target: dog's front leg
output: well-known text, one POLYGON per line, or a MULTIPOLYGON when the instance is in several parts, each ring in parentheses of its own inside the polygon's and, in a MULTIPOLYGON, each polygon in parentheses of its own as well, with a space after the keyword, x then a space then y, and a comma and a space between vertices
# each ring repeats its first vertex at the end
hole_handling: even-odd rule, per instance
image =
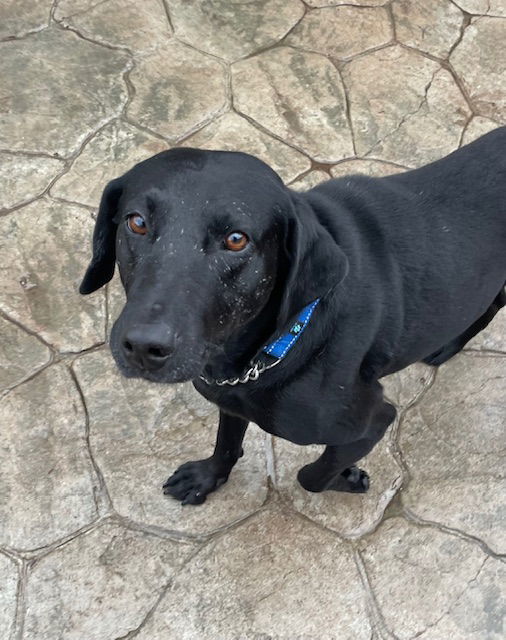
POLYGON ((206 496, 226 482, 231 471, 238 459, 243 455, 242 444, 248 424, 247 420, 227 414, 220 410, 219 426, 215 448, 212 456, 203 460, 187 462, 177 469, 175 473, 163 485, 164 494, 173 496, 184 504, 201 504, 206 500, 206 496))

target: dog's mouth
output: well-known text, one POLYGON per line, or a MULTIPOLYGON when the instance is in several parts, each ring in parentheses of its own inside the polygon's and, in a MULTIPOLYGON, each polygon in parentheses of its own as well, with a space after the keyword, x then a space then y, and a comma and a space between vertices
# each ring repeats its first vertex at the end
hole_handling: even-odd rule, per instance
POLYGON ((170 383, 181 383, 191 381, 197 379, 202 373, 211 355, 217 351, 217 346, 210 344, 206 344, 196 353, 192 350, 182 350, 181 355, 173 354, 163 366, 156 368, 145 367, 141 363, 135 362, 129 362, 122 351, 115 345, 113 340, 111 339, 110 347, 112 355, 119 370, 122 375, 127 378, 133 378, 144 379, 152 382, 169 384, 170 383))
POLYGON ((120 372, 124 377, 145 379, 151 382, 164 383, 180 383, 190 381, 198 378, 204 368, 205 363, 198 363, 188 362, 172 365, 166 365, 162 368, 157 370, 151 370, 146 368, 141 365, 133 365, 128 363, 119 355, 112 351, 116 364, 120 372))

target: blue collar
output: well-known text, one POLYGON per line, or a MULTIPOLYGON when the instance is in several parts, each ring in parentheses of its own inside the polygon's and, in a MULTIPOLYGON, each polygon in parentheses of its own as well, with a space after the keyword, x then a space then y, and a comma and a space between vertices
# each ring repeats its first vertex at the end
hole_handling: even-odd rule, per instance
POLYGON ((239 383, 245 383, 251 381, 256 381, 262 373, 280 363, 297 341, 305 330, 316 307, 320 301, 320 297, 302 309, 288 331, 276 340, 263 347, 256 361, 251 361, 248 370, 240 377, 233 378, 222 380, 209 380, 201 375, 200 378, 209 385, 214 384, 220 386, 229 385, 234 386, 239 383))
POLYGON ((296 320, 287 333, 283 334, 280 338, 264 347, 262 351, 267 354, 279 359, 280 360, 284 358, 285 356, 302 334, 307 326, 315 308, 321 299, 318 299, 306 306, 299 314, 296 320))

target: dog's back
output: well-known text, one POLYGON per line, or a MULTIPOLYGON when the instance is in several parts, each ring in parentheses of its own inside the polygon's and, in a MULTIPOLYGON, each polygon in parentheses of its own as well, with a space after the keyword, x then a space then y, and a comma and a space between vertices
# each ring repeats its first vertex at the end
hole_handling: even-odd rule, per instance
POLYGON ((351 292, 365 292, 384 308, 382 334, 395 353, 388 372, 430 355, 461 335, 480 319, 495 302, 506 281, 506 127, 502 127, 444 158, 422 168, 383 178, 355 176, 330 181, 308 192, 307 196, 345 250, 350 260, 353 283, 349 283, 351 292))

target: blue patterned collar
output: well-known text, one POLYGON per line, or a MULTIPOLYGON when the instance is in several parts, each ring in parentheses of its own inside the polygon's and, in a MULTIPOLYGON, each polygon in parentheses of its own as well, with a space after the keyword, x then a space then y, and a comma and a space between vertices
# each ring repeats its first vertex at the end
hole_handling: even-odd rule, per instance
POLYGON ((263 347, 256 361, 250 363, 250 367, 244 373, 241 377, 231 378, 223 380, 210 380, 201 375, 200 378, 209 385, 215 384, 219 386, 243 384, 252 381, 256 381, 262 373, 280 363, 297 341, 305 330, 320 299, 320 297, 302 309, 288 331, 282 335, 276 340, 263 347))

